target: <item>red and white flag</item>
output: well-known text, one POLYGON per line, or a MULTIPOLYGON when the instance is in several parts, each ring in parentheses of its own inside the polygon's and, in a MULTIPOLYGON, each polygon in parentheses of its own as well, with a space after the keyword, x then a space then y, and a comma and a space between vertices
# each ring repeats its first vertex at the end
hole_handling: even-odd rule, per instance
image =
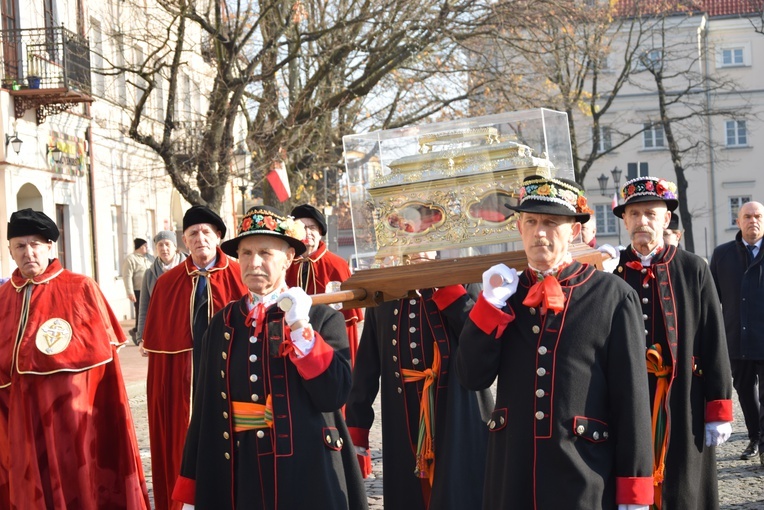
POLYGON ((617 191, 615 191, 613 197, 611 206, 611 210, 614 209, 619 205, 618 200, 618 195, 617 191))
POLYGON ((276 160, 272 164, 271 169, 266 177, 270 185, 274 191, 279 201, 284 202, 291 196, 291 192, 287 172, 283 161, 276 160))

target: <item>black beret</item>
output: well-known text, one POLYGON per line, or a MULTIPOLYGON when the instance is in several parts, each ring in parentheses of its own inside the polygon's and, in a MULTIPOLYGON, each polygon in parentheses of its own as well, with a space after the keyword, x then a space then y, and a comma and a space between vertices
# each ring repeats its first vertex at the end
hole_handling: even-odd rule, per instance
POLYGON ((327 229, 327 225, 325 217, 318 209, 311 205, 307 204, 297 206, 293 209, 290 215, 296 219, 305 218, 310 218, 316 221, 320 228, 320 232, 322 236, 326 235, 327 229))
POLYGON ((207 223, 216 227, 221 233, 221 238, 225 236, 227 230, 225 224, 220 216, 208 207, 203 205, 195 205, 188 209, 184 215, 183 220, 183 229, 184 231, 191 226, 203 223, 207 223))
POLYGON ((9 240, 15 237, 31 235, 39 235, 50 241, 54 242, 58 240, 60 234, 57 225, 44 213, 27 208, 13 213, 8 224, 7 237, 9 240))
POLYGON ((679 218, 678 214, 672 213, 667 229, 672 230, 679 230, 679 218))
POLYGON ((143 245, 147 244, 147 241, 145 239, 139 238, 135 238, 134 241, 134 250, 136 250, 143 246, 143 245))

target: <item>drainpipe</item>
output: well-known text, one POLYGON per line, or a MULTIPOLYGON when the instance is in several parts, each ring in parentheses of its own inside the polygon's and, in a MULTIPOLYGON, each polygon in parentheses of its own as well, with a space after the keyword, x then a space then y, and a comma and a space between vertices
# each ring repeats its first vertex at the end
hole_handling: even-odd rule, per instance
MULTIPOLYGON (((708 161, 709 165, 710 191, 711 204, 712 232, 713 247, 718 246, 718 237, 716 193, 715 170, 715 166, 713 144, 713 133, 712 118, 707 116, 708 161)), ((705 88, 705 99, 707 111, 710 111, 711 96, 708 83, 710 75, 709 68, 708 27, 708 20, 705 15, 703 22, 700 28, 704 58, 704 68, 703 72, 705 88)), ((708 258, 708 247, 706 244, 706 258, 708 258)))

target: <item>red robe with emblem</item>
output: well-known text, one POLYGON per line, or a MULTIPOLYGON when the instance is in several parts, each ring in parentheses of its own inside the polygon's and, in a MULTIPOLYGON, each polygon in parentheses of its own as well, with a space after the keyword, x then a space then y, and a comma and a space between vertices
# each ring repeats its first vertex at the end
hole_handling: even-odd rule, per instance
POLYGON ((66 271, 55 258, 43 273, 29 282, 16 269, 10 283, 0 287, 0 448, 0 508, 25 510, 64 509, 92 510, 109 509, 149 509, 149 500, 131 415, 116 350, 124 341, 124 333, 96 283, 87 277, 66 271), (28 314, 25 327, 23 323, 25 309, 28 314))
MULTIPOLYGON (((189 256, 179 265, 163 274, 157 281, 149 303, 144 332, 144 349, 149 352, 147 383, 147 399, 155 510, 179 509, 183 505, 172 500, 171 495, 180 470, 184 444, 190 416, 194 351, 199 349, 201 339, 192 339, 192 314, 197 278, 194 273, 197 268, 189 256)), ((228 303, 239 298, 247 293, 247 289, 241 282, 240 266, 217 248, 217 262, 209 271, 207 290, 210 317, 228 303)))
MULTIPOLYGON (((313 295, 325 292, 327 283, 334 281, 343 282, 351 276, 350 270, 346 261, 339 256, 329 251, 322 240, 315 252, 305 259, 297 259, 287 271, 286 282, 289 287, 299 286, 309 294, 313 295), (307 271, 307 282, 303 283, 306 277, 303 272, 307 271)), ((361 309, 340 309, 344 317, 350 347, 351 367, 354 363, 358 346, 358 340, 357 323, 363 320, 363 314, 361 309)))

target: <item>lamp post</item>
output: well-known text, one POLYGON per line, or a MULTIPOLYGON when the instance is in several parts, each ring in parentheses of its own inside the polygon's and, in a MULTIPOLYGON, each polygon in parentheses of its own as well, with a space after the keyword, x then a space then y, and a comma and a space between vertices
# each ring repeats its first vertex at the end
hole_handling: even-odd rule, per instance
MULTIPOLYGON (((623 171, 616 166, 611 171, 611 173, 614 183, 616 200, 617 204, 620 204, 620 194, 618 193, 620 180, 623 171)), ((618 243, 621 244, 621 229, 620 225, 622 221, 616 220, 617 227, 618 243)))
MULTIPOLYGON (((622 171, 616 166, 610 172, 612 176, 614 184, 614 191, 617 205, 620 202, 618 190, 622 171)), ((601 192, 601 196, 607 196, 607 192, 606 192, 609 179, 603 172, 597 179, 601 192)), ((616 219, 618 241, 619 245, 621 242, 621 234, 620 221, 616 219)))
POLYGON ((239 183, 238 188, 241 193, 242 211, 242 218, 246 213, 246 192, 248 188, 249 165, 251 160, 251 156, 242 143, 234 151, 232 155, 234 164, 239 178, 239 183))

